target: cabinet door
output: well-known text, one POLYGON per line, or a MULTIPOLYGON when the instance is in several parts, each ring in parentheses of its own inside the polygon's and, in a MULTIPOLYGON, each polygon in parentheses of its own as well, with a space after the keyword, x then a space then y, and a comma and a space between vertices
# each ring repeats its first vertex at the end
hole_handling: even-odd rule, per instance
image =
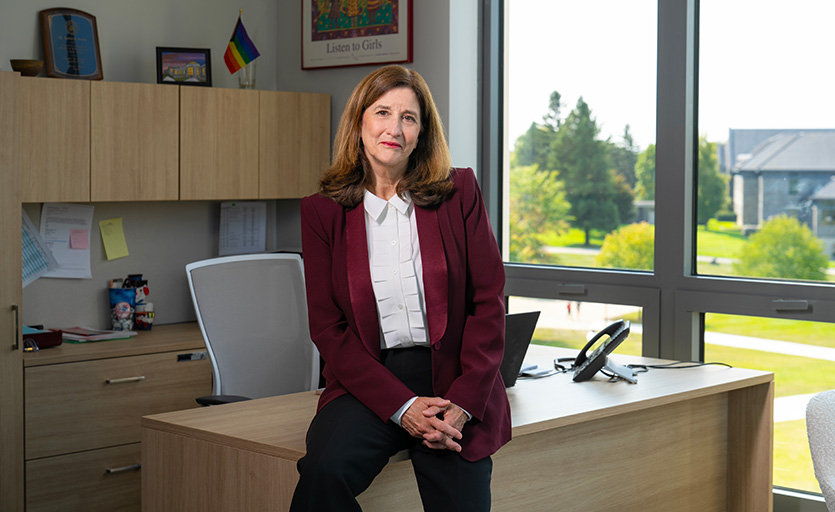
POLYGON ((330 152, 330 96, 324 94, 261 91, 260 120, 260 198, 299 198, 317 192, 320 175, 329 166, 330 152))
POLYGON ((208 360, 179 360, 177 351, 164 353, 25 368, 25 455, 27 460, 136 442, 140 442, 140 420, 141 416, 196 407, 195 397, 211 394, 211 366, 208 360))
POLYGON ((258 198, 259 91, 195 87, 180 87, 180 200, 252 199, 258 198))
POLYGON ((90 200, 90 81, 22 77, 20 85, 21 115, 21 155, 20 160, 22 195, 22 202, 52 202, 71 201, 86 202, 90 200))
POLYGON ((0 510, 12 512, 23 511, 23 388, 22 359, 20 347, 19 308, 21 301, 21 206, 19 198, 19 128, 20 116, 19 103, 20 79, 17 73, 0 72, 0 135, 0 236, 0 299, 0 445, 4 454, 0 458, 0 510))
POLYGON ((107 82, 91 82, 91 201, 128 201, 177 200, 179 196, 178 156, 179 152, 179 92, 177 87, 165 85, 107 82))

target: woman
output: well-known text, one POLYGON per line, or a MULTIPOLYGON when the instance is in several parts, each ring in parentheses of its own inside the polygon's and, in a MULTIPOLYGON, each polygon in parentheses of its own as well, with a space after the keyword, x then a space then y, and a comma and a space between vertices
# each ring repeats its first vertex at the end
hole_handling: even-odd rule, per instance
POLYGON ((491 455, 510 439, 510 411, 499 369, 504 348, 504 268, 472 169, 452 169, 441 122, 425 80, 416 72, 395 65, 373 71, 356 87, 342 115, 334 146, 333 163, 321 180, 319 193, 302 200, 302 238, 311 335, 323 359, 326 385, 307 436, 307 454, 298 463, 300 478, 290 510, 333 511, 361 510, 354 497, 365 490, 393 454, 408 447, 425 510, 490 510, 491 455))

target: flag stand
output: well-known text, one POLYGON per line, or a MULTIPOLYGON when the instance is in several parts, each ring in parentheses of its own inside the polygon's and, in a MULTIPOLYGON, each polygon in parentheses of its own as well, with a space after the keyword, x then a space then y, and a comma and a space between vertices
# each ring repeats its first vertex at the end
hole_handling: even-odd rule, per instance
POLYGON ((256 76, 255 73, 255 61, 253 61, 248 63, 237 72, 238 78, 239 88, 244 89, 254 89, 256 76))

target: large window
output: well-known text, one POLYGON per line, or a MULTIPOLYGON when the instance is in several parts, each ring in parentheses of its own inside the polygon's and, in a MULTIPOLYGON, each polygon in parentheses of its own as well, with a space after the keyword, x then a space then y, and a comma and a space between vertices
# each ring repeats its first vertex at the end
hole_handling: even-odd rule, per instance
MULTIPOLYGON (((780 352, 798 348, 830 355, 835 334, 835 287, 828 270, 835 248, 835 104, 831 92, 834 77, 827 62, 835 41, 827 22, 835 17, 835 3, 823 0, 800 0, 793 3, 745 0, 639 0, 630 2, 547 0, 509 0, 488 3, 493 22, 499 4, 503 30, 496 33, 487 67, 485 108, 495 103, 504 117, 490 128, 484 153, 494 163, 487 177, 502 185, 496 222, 501 227, 511 311, 538 308, 549 313, 538 340, 573 345, 582 342, 582 331, 626 313, 640 329, 640 350, 644 355, 676 360, 722 360, 734 365, 776 372, 775 485, 814 493, 818 491, 809 472, 808 446, 800 415, 804 399, 827 386, 820 381, 831 373, 831 359, 780 352), (722 334, 765 339, 740 346, 719 343, 722 334), (500 146, 502 155, 489 154, 500 146)), ((779 500, 792 494, 775 489, 775 511, 779 500)))
POLYGON ((603 267, 642 270, 653 269, 655 162, 656 6, 652 0, 629 2, 610 0, 579 2, 567 0, 516 0, 508 2, 507 119, 510 164, 506 200, 508 204, 506 257, 508 261, 578 267, 603 267))
POLYGON ((835 36, 831 29, 835 3, 827 0, 798 0, 790 4, 747 0, 704 0, 700 1, 699 66, 698 273, 776 279, 835 281, 830 265, 835 253, 835 231, 827 224, 835 199, 835 101, 832 94, 835 70, 823 60, 835 47, 835 36))
POLYGON ((741 367, 775 372, 774 435, 774 485, 812 492, 821 492, 815 477, 806 436, 805 408, 810 398, 818 393, 832 388, 835 371, 835 325, 794 320, 767 319, 734 315, 706 314, 705 319, 705 360, 722 362, 741 367))

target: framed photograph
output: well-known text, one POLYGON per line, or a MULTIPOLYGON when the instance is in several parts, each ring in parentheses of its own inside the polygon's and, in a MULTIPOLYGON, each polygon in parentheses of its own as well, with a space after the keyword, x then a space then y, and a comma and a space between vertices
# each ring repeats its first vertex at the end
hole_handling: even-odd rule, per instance
POLYGON ((341 0, 302 0, 302 69, 307 69, 412 62, 412 0, 361 0, 348 2, 341 0))
POLYGON ((157 83, 196 86, 212 86, 211 62, 210 49, 179 48, 167 47, 156 47, 157 83))
POLYGON ((40 11, 40 20, 44 47, 46 74, 51 77, 98 80, 103 78, 96 20, 94 16, 79 10, 67 8, 54 8, 40 11))

